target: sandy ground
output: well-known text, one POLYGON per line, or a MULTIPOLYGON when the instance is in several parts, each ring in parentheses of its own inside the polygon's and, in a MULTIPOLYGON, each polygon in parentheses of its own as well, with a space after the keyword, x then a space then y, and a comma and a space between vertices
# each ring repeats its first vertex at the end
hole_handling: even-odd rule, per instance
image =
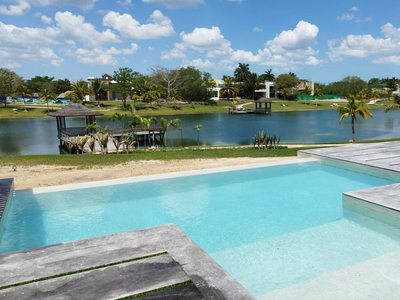
POLYGON ((39 165, 32 167, 18 167, 15 172, 11 166, 0 166, 0 173, 2 178, 14 178, 15 190, 32 188, 85 182, 103 180, 107 180, 130 177, 184 171, 205 169, 249 164, 265 162, 272 162, 297 159, 294 157, 279 157, 277 158, 229 158, 207 159, 183 160, 159 161, 141 161, 105 167, 96 167, 89 169, 79 169, 75 167, 64 167, 43 165, 39 165))

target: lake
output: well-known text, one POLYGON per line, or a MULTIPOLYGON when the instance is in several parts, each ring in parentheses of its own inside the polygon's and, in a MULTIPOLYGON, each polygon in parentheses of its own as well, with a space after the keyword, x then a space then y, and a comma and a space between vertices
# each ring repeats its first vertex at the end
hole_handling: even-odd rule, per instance
MULTIPOLYGON (((349 117, 339 125, 339 114, 334 110, 327 110, 323 111, 289 112, 276 112, 269 115, 241 115, 215 114, 166 116, 167 121, 174 118, 181 118, 185 146, 197 145, 197 132, 192 128, 200 123, 203 127, 200 132, 200 142, 204 145, 248 145, 252 143, 251 138, 259 131, 264 130, 267 135, 281 136, 281 143, 323 143, 347 141, 352 139, 351 124, 349 117)), ((60 154, 55 118, 40 118, 36 119, 0 119, 0 155, 56 154, 60 154)), ((356 140, 370 140, 395 138, 400 137, 400 112, 392 111, 385 113, 381 109, 372 111, 376 119, 363 120, 360 116, 356 122, 356 140)), ((171 129, 167 134, 167 146, 181 146, 182 143, 179 130, 171 129)), ((67 127, 85 127, 85 122, 84 118, 67 118, 67 127)), ((114 123, 106 118, 98 118, 97 123, 101 126, 108 126, 112 129, 118 129, 118 122, 114 123)))

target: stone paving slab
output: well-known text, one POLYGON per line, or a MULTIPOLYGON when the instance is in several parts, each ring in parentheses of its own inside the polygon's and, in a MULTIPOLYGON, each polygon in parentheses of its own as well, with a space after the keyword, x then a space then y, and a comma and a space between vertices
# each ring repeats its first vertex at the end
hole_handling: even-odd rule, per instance
POLYGON ((0 254, 0 287, 12 284, 84 269, 131 259, 137 257, 142 257, 158 253, 167 252, 181 267, 206 299, 256 299, 252 295, 211 258, 175 225, 171 224, 156 227, 120 233, 78 241, 2 254, 0 254))
POLYGON ((200 292, 194 284, 192 284, 185 286, 176 288, 169 290, 156 293, 146 296, 140 298, 140 300, 189 300, 187 299, 194 300, 201 300, 206 299, 200 292))
POLYGON ((0 179, 0 223, 3 215, 6 209, 6 205, 11 194, 13 190, 13 179, 11 178, 7 178, 9 179, 0 179))
POLYGON ((145 259, 109 267, 66 276, 6 289, 0 291, 0 299, 32 300, 41 299, 69 299, 90 300, 115 299, 139 294, 168 286, 185 282, 190 279, 175 260, 166 254, 159 256, 145 259))

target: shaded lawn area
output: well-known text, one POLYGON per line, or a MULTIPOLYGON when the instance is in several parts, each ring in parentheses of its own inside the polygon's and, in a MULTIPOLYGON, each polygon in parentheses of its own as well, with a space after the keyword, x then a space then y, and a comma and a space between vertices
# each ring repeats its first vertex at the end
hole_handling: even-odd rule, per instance
POLYGON ((0 156, 0 166, 27 166, 44 165, 67 166, 73 166, 83 168, 90 168, 94 166, 108 166, 126 163, 126 162, 144 160, 167 160, 200 159, 225 158, 258 157, 290 157, 297 156, 297 151, 314 148, 312 147, 300 148, 257 150, 246 147, 233 147, 235 148, 206 149, 208 148, 200 149, 195 148, 183 149, 164 149, 153 151, 146 151, 140 150, 125 154, 124 153, 103 155, 99 154, 69 155, 32 155, 22 156, 16 155, 4 156, 0 156))

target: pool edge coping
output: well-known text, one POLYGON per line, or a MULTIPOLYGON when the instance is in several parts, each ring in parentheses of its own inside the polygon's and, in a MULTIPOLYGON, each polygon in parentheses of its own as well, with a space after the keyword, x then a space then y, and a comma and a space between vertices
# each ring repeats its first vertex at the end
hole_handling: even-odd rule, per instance
POLYGON ((39 194, 65 191, 81 189, 100 187, 133 183, 166 179, 170 179, 189 176, 203 175, 250 169, 254 169, 258 168, 292 164, 297 163, 304 163, 318 161, 318 159, 312 158, 297 158, 283 161, 266 162, 240 165, 223 167, 202 169, 196 170, 174 172, 157 174, 122 178, 116 179, 93 181, 46 187, 41 187, 29 189, 23 189, 14 191, 19 195, 32 194, 39 194))

